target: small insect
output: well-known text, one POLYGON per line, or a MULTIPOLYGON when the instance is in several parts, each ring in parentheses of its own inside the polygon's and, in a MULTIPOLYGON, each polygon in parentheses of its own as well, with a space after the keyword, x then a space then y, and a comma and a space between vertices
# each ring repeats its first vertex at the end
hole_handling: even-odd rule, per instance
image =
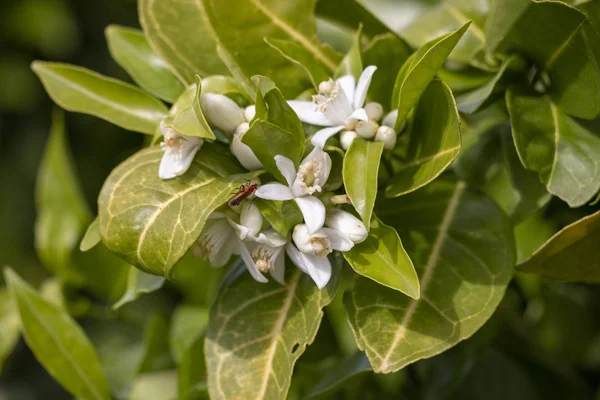
POLYGON ((236 193, 234 193, 234 197, 228 202, 229 206, 238 206, 246 199, 255 192, 258 187, 258 184, 249 182, 241 185, 236 193))

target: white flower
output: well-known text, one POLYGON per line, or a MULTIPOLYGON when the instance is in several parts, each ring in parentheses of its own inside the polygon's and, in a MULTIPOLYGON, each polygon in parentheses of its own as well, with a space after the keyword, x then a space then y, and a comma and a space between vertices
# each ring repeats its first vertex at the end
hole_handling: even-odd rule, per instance
MULTIPOLYGON (((324 147, 326 141, 330 137, 343 130, 353 130, 357 121, 369 121, 369 116, 363 107, 373 74, 378 67, 369 65, 362 73, 357 83, 352 75, 346 75, 334 80, 323 82, 319 85, 319 94, 313 97, 313 102, 293 100, 288 102, 297 114, 301 121, 315 125, 328 127, 319 131, 312 137, 311 141, 314 146, 324 147)), ((377 106, 370 106, 369 110, 374 116, 377 106)))
POLYGON ((195 155, 200 148, 203 142, 202 138, 181 135, 171 128, 161 123, 160 126, 164 140, 160 144, 164 152, 159 168, 159 177, 166 180, 174 178, 183 174, 188 170, 193 160, 195 155))
POLYGON ((253 152, 251 148, 242 142, 243 137, 249 128, 249 124, 246 121, 238 126, 232 138, 230 146, 231 152, 245 168, 251 171, 264 168, 262 164, 253 152))
POLYGON ((325 207, 321 201, 312 195, 316 192, 321 192, 329 176, 331 168, 331 157, 319 147, 315 147, 311 152, 300 164, 298 172, 291 160, 284 156, 278 155, 274 157, 277 167, 288 183, 288 187, 279 183, 271 183, 260 186, 255 193, 257 197, 269 200, 294 200, 302 213, 306 224, 310 232, 314 232, 323 226, 325 219, 325 207))
POLYGON ((224 95, 211 93, 202 94, 200 98, 200 106, 209 124, 228 133, 233 133, 240 124, 245 122, 244 111, 240 106, 231 99, 224 95))
POLYGON ((368 235, 368 231, 362 221, 346 211, 335 209, 328 209, 325 224, 328 227, 340 233, 355 243, 359 243, 365 240, 368 235))

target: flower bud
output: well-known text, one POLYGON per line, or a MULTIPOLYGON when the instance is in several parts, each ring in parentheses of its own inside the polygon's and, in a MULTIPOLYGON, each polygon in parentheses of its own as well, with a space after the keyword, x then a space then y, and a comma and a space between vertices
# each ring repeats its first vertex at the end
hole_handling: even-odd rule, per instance
POLYGON ((242 109, 232 100, 226 96, 219 94, 207 93, 200 96, 200 104, 203 112, 209 123, 217 128, 229 133, 234 132, 239 125, 244 122, 244 114, 242 109))
POLYGON ((329 94, 334 90, 335 86, 335 82, 331 79, 327 80, 329 81, 324 81, 320 83, 318 89, 320 94, 329 94))
POLYGON ((264 168, 262 164, 255 155, 249 146, 248 146, 240 141, 249 128, 249 124, 244 122, 239 125, 234 134, 230 145, 230 149, 232 153, 245 168, 249 170, 258 170, 264 168))
POLYGON ((390 112, 384 117, 382 124, 383 126, 387 126, 393 128, 395 127, 395 125, 397 118, 398 114, 398 110, 394 110, 390 112))
POLYGON ((332 251, 331 244, 327 236, 327 234, 320 230, 311 235, 309 234, 307 224, 300 224, 295 226, 292 237, 298 249, 303 253, 321 256, 326 256, 332 251))
POLYGON ((241 207, 240 214, 240 225, 246 227, 248 231, 248 235, 256 236, 262 227, 263 219, 262 215, 259 210, 257 206, 249 202, 244 202, 241 207))
POLYGON ((367 230, 363 222, 351 214, 345 211, 333 209, 329 209, 327 213, 325 225, 328 227, 337 231, 355 243, 359 243, 363 241, 367 238, 368 234, 367 230))
POLYGON ((249 105, 251 106, 246 107, 244 111, 244 117, 247 122, 250 122, 254 117, 256 113, 256 107, 253 105, 249 105))
POLYGON ((377 131, 375 138, 376 141, 384 142, 384 148, 390 150, 388 149, 393 149, 396 143, 397 139, 397 134, 394 129, 387 126, 380 126, 377 131))
POLYGON ((357 135, 365 139, 370 139, 374 137, 376 133, 378 126, 374 121, 368 120, 370 121, 358 121, 355 128, 357 135))
POLYGON ((383 114, 383 108, 380 103, 374 102, 370 102, 365 105, 364 108, 369 119, 375 121, 379 121, 381 118, 383 114))
POLYGON ((347 151, 354 139, 358 137, 358 135, 353 131, 343 131, 340 135, 340 144, 343 150, 347 151))

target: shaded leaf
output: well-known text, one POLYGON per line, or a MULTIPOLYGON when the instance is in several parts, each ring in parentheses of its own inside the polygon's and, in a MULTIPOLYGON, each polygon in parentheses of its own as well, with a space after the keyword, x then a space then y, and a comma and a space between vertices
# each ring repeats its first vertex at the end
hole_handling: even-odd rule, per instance
POLYGON ((600 138, 567 114, 547 97, 530 94, 523 94, 508 90, 507 95, 507 106, 509 110, 514 142, 521 161, 526 169, 538 172, 541 180, 545 184, 548 191, 564 200, 572 207, 581 206, 591 199, 600 187, 600 169, 598 165, 598 154, 600 154, 600 138))
POLYGON ((164 104, 138 88, 115 79, 106 77, 84 68, 65 64, 36 61, 32 65, 33 71, 38 75, 52 99, 60 106, 69 111, 90 114, 108 121, 125 129, 153 135, 160 122, 167 115, 167 109, 164 104))
POLYGON ((105 29, 105 34, 111 56, 133 79, 139 86, 153 95, 172 103, 183 93, 184 87, 181 83, 173 74, 164 60, 157 56, 150 47, 143 33, 136 29, 115 25, 110 25, 105 29))
POLYGON ((395 169, 395 174, 390 180, 386 188, 386 196, 393 197, 409 193, 427 184, 435 179, 452 163, 459 153, 461 145, 460 132, 460 120, 452 94, 446 84, 439 80, 433 80, 424 92, 415 113, 407 155, 401 166, 395 169))
POLYGON ((196 338, 191 345, 183 355, 178 371, 178 400, 200 400, 209 399, 208 388, 206 380, 206 364, 204 354, 205 338, 203 335, 196 338))
POLYGON ((89 225, 85 233, 83 238, 80 243, 79 249, 83 252, 87 251, 96 246, 101 240, 98 223, 98 218, 96 217, 89 225))
POLYGON ((1 374, 5 359, 10 355, 17 344, 20 336, 20 327, 21 327, 18 310, 15 303, 11 299, 7 290, 3 288, 0 288, 0 372, 1 374))
POLYGON ((384 224, 375 217, 371 222, 371 229, 366 240, 357 244, 350 250, 343 253, 344 257, 356 272, 385 286, 399 291, 415 299, 419 299, 419 282, 417 274, 410 258, 404 249, 401 241, 395 229, 384 224))
POLYGON ((167 370, 165 371, 160 371, 138 375, 134 381, 129 399, 130 400, 177 400, 177 372, 174 370, 167 370))
POLYGON ((145 373, 165 370, 174 367, 173 359, 171 356, 169 345, 169 335, 170 331, 169 320, 164 313, 158 311, 153 313, 145 325, 144 334, 144 355, 138 369, 138 373, 145 373))
POLYGON ((127 278, 127 284, 126 291, 118 301, 113 305, 113 309, 118 309, 126 304, 135 300, 143 294, 150 293, 160 289, 163 285, 165 281, 165 277, 153 275, 144 272, 134 267, 130 267, 127 278))
POLYGON ((343 173, 345 190, 352 203, 368 230, 370 225, 377 192, 377 181, 380 161, 383 150, 383 142, 368 141, 356 138, 351 144, 343 160, 343 173))
POLYGON ((191 348, 193 344, 204 332, 208 324, 209 309, 205 307, 194 306, 183 304, 175 309, 172 316, 170 332, 169 337, 171 353, 175 361, 179 364, 185 356, 185 353, 191 348))
POLYGON ((361 41, 362 25, 359 26, 351 46, 347 53, 337 67, 335 74, 335 78, 346 75, 352 75, 357 82, 364 69, 363 67, 361 47, 361 41))
POLYGON ((83 331, 71 318, 64 309, 60 308, 44 299, 14 272, 10 269, 5 269, 4 273, 12 299, 16 304, 19 311, 24 336, 27 343, 37 358, 47 371, 75 396, 85 399, 111 400, 108 382, 104 373, 97 355, 89 340, 83 331))
POLYGON ((347 28, 354 30, 362 23, 364 33, 371 36, 388 33, 390 31, 388 27, 365 8, 362 4, 355 0, 318 0, 316 6, 316 11, 317 15, 341 24, 347 28))
POLYGON ((372 369, 365 354, 361 352, 359 352, 351 356, 347 357, 339 362, 339 364, 332 367, 329 372, 322 377, 304 399, 309 399, 318 398, 324 395, 331 394, 343 387, 348 381, 356 379, 358 376, 373 370, 372 369))
POLYGON ((417 301, 365 278, 359 278, 344 298, 349 320, 360 348, 366 351, 374 371, 386 373, 396 371, 415 361, 435 355, 451 347, 476 332, 492 314, 502 298, 511 276, 515 257, 514 241, 511 223, 492 201, 481 195, 467 191, 464 184, 445 180, 438 180, 421 190, 400 198, 383 200, 377 207, 379 217, 396 228, 419 274, 421 298, 417 301))

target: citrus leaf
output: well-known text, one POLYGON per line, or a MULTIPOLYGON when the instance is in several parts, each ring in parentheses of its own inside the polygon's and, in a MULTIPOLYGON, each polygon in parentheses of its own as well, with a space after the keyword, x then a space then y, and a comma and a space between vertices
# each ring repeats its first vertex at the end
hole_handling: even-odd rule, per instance
POLYGON ((98 218, 96 217, 90 224, 87 229, 82 240, 81 240, 79 249, 83 252, 87 251, 96 246, 101 240, 98 223, 98 218))
POLYGON ((116 310, 140 297, 141 295, 153 292, 160 289, 163 285, 165 281, 164 277, 146 273, 134 267, 130 267, 127 278, 127 286, 125 292, 117 302, 113 305, 113 309, 116 310))
POLYGON ((325 394, 331 394, 343 387, 346 384, 350 384, 359 376, 371 371, 372 369, 366 356, 363 352, 359 352, 340 361, 338 365, 333 366, 316 384, 305 398, 305 400, 322 398, 325 394))
POLYGON ((21 327, 18 310, 15 303, 11 299, 7 290, 3 288, 0 288, 0 374, 2 371, 4 360, 10 355, 17 344, 20 336, 20 327, 21 327))

